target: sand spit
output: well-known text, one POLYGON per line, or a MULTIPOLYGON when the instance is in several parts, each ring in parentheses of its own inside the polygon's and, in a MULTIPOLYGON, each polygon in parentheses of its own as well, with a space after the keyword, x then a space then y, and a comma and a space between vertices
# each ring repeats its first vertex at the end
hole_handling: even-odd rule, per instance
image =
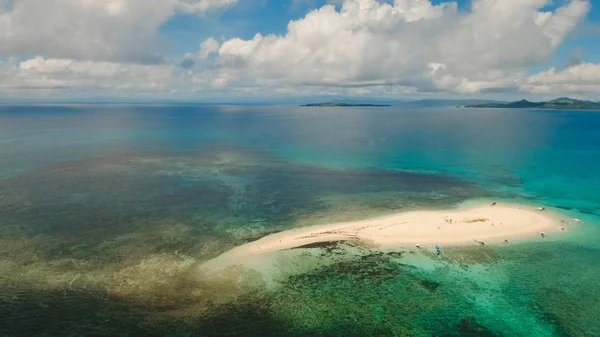
POLYGON ((496 204, 456 210, 407 212, 379 218, 365 220, 306 227, 280 232, 230 250, 211 262, 228 264, 239 258, 294 248, 321 242, 356 240, 369 247, 385 249, 400 248, 415 249, 419 247, 426 249, 435 245, 443 247, 464 245, 499 244, 516 240, 547 237, 565 228, 559 217, 551 212, 534 209, 530 207, 496 204))

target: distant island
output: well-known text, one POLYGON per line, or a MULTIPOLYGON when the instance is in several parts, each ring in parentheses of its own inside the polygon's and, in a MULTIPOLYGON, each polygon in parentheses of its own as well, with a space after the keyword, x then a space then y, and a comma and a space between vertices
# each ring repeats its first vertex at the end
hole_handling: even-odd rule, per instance
POLYGON ((402 102, 397 103, 399 106, 412 107, 443 107, 456 106, 458 107, 474 105, 488 104, 509 103, 507 102, 494 100, 474 99, 423 99, 421 100, 417 100, 402 102))
POLYGON ((341 103, 335 102, 328 102, 324 103, 313 103, 309 104, 301 105, 301 107, 391 107, 391 105, 383 104, 354 104, 339 102, 341 103))
POLYGON ((600 102, 596 102, 585 100, 578 100, 565 97, 545 102, 532 102, 527 100, 523 100, 507 103, 489 103, 469 105, 465 106, 467 108, 523 108, 552 109, 595 110, 600 110, 600 102))
POLYGON ((304 107, 389 107, 393 106, 406 107, 445 107, 452 106, 470 108, 502 108, 517 109, 521 108, 538 109, 593 110, 600 110, 600 102, 596 102, 587 100, 579 100, 566 97, 562 97, 550 101, 534 102, 523 100, 512 102, 471 99, 459 99, 455 100, 449 99, 428 99, 413 101, 387 101, 379 103, 375 101, 367 103, 363 100, 343 100, 331 102, 303 104, 299 106, 304 107))

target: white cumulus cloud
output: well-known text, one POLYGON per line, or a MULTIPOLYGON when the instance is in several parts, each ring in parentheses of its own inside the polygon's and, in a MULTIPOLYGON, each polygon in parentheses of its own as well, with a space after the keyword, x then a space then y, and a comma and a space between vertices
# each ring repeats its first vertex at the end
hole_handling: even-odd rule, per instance
POLYGON ((471 93, 515 87, 527 68, 540 65, 548 58, 589 11, 590 2, 582 0, 572 0, 551 13, 540 9, 549 3, 545 0, 473 0, 472 10, 468 12, 458 11, 456 3, 450 2, 433 5, 429 0, 396 0, 392 4, 373 0, 345 0, 339 10, 330 4, 314 10, 301 19, 289 22, 286 34, 282 36, 257 34, 250 40, 235 38, 223 42, 218 50, 220 70, 211 76, 228 79, 228 85, 241 84, 263 85, 276 83, 302 85, 363 86, 386 85, 412 86, 424 91, 448 91, 460 93, 471 93))
POLYGON ((523 82, 521 86, 521 91, 529 93, 544 94, 552 94, 561 93, 568 94, 593 93, 600 94, 600 64, 584 63, 572 66, 560 71, 555 68, 527 77, 523 82))
POLYGON ((73 58, 89 60, 113 61, 120 60, 155 62, 158 57, 159 29, 167 20, 177 13, 200 13, 208 10, 227 7, 237 2, 237 0, 10 0, 0 2, 0 57, 41 55, 56 58, 73 58))
POLYGON ((184 96, 244 94, 268 96, 277 94, 294 95, 399 95, 443 93, 466 94, 505 92, 535 94, 600 94, 600 65, 585 62, 562 69, 554 68, 528 76, 530 68, 542 66, 590 11, 589 0, 565 0, 553 11, 546 10, 549 0, 472 0, 471 9, 459 10, 455 2, 432 2, 428 0, 336 0, 338 6, 326 5, 288 23, 287 31, 281 35, 256 33, 252 38, 210 39, 195 42, 186 54, 159 62, 159 28, 177 13, 200 13, 233 5, 237 0, 0 0, 0 90, 27 96, 34 89, 66 93, 77 92, 112 94, 121 96, 147 94, 157 97, 174 93, 184 96))
POLYGON ((71 59, 48 59, 41 57, 37 57, 17 63, 14 59, 0 64, 0 90, 5 91, 19 91, 35 89, 42 89, 51 90, 64 89, 93 92, 102 91, 116 95, 121 89, 126 93, 138 93, 164 91, 168 91, 174 86, 179 85, 178 81, 180 77, 175 67, 171 65, 146 65, 110 62, 79 61, 71 59))

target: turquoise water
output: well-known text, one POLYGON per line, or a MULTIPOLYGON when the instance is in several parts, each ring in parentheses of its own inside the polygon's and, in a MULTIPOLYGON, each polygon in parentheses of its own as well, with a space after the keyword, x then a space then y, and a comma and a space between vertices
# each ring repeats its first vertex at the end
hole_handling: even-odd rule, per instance
POLYGON ((580 111, 366 108, 340 108, 74 105, 70 106, 0 106, 0 331, 6 335, 240 335, 541 336, 600 336, 600 174, 600 112, 580 111), (585 222, 563 238, 494 248, 448 249, 443 259, 407 253, 385 254, 340 244, 303 250, 300 256, 281 256, 273 268, 282 270, 275 282, 256 270, 236 269, 216 281, 201 275, 199 265, 233 247, 277 231, 311 224, 368 217, 411 209, 449 208, 480 199, 543 205, 585 222))

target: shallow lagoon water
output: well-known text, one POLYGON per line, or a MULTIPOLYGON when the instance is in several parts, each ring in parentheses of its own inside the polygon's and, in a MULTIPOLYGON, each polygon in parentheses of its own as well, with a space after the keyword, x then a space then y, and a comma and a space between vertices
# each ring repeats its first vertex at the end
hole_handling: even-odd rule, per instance
POLYGON ((600 336, 600 230, 600 179, 596 173, 600 159, 600 112, 448 109, 247 107, 74 105, 70 106, 0 106, 0 330, 5 335, 245 335, 536 336, 600 336), (491 248, 446 249, 443 258, 406 252, 383 253, 336 243, 265 257, 261 268, 236 267, 217 277, 201 274, 202 263, 235 246, 284 229, 313 224, 370 217, 404 210, 450 208, 481 199, 547 206, 585 221, 563 237, 491 248))

